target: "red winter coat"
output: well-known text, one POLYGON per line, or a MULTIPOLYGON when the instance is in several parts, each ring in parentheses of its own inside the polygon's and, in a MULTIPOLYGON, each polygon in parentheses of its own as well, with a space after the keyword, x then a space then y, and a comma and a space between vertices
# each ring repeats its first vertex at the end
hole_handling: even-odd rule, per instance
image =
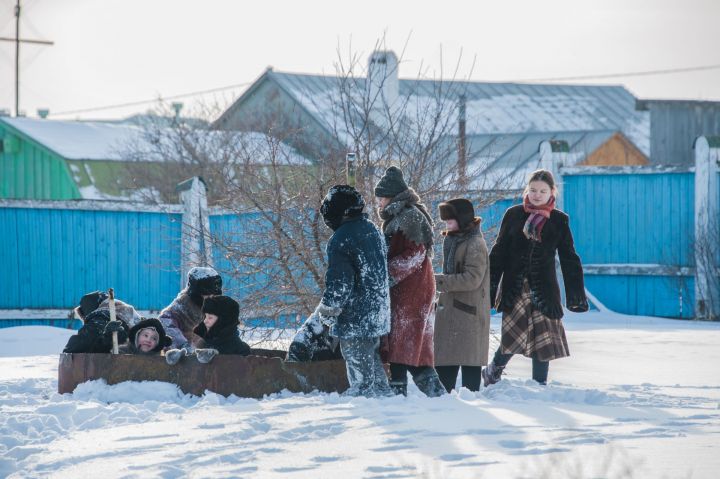
MULTIPOLYGON (((424 221, 423 216, 415 206, 404 206, 398 215, 399 223, 390 222, 383 228, 388 240, 388 269, 391 285, 390 291, 391 313, 391 330, 383 344, 383 361, 415 366, 434 366, 434 315, 435 281, 431 261, 424 244, 419 244, 409 239, 406 231, 416 229, 411 226, 424 221)), ((430 231, 429 223, 421 228, 430 231)))

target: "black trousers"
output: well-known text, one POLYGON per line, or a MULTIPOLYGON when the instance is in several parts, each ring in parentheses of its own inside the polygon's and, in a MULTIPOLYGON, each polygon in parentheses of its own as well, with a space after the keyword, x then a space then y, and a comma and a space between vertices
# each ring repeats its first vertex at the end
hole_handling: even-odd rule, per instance
POLYGON ((436 366, 435 368, 446 391, 449 392, 455 388, 458 373, 461 367, 462 369, 462 386, 472 391, 479 391, 480 385, 482 367, 478 366, 464 366, 436 366))
MULTIPOLYGON (((549 370, 549 361, 541 361, 534 357, 532 357, 532 379, 541 384, 546 384, 549 370)), ((501 353, 501 348, 499 348, 495 353, 493 361, 497 366, 506 366, 514 354, 505 354, 501 353)))

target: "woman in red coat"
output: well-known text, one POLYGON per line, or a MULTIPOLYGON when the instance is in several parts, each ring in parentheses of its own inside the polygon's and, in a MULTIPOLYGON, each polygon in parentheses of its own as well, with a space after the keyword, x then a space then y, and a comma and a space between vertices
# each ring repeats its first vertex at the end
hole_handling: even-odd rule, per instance
POLYGON ((379 198, 382 229, 388 244, 388 269, 390 278, 391 330, 383 347, 384 359, 390 363, 391 377, 390 385, 397 394, 407 394, 407 372, 411 373, 415 383, 422 392, 431 397, 439 396, 445 392, 434 367, 434 313, 435 281, 431 262, 433 238, 431 217, 417 195, 405 182, 401 170, 395 167, 389 167, 375 188, 375 196, 379 198))

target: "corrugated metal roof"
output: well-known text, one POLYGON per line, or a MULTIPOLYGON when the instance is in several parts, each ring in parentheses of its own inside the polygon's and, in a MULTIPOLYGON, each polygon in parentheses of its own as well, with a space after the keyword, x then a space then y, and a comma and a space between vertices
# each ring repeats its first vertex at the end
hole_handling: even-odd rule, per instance
MULTIPOLYGON (((411 80, 399 79, 400 96, 413 99, 407 105, 414 104, 418 108, 428 104, 428 99, 435 97, 437 91, 442 90, 450 97, 464 94, 466 98, 466 130, 469 135, 486 134, 609 130, 620 131, 645 154, 649 156, 650 148, 650 125, 648 112, 635 110, 636 98, 622 86, 552 85, 455 81, 411 80)), ((337 77, 329 76, 288 73, 270 71, 268 77, 273 79, 285 90, 292 95, 312 114, 333 131, 335 126, 342 124, 341 112, 337 107, 340 83, 337 77)), ((364 91, 366 82, 364 78, 353 79, 359 91, 364 91)))
POLYGON ((479 180, 472 186, 476 189, 499 188, 520 189, 525 184, 528 174, 540 167, 540 157, 538 151, 540 143, 547 140, 561 140, 567 142, 569 147, 565 166, 572 166, 580 163, 615 134, 616 130, 599 130, 595 131, 545 132, 539 133, 491 135, 487 134, 473 135, 467 137, 468 169, 479 180))

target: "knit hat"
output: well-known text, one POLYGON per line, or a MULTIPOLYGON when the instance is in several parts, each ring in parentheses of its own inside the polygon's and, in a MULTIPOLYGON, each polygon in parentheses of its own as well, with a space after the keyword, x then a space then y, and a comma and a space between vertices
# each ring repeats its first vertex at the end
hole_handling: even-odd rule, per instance
POLYGON ((81 318, 85 318, 89 314, 98 308, 103 301, 108 298, 107 292, 99 291, 94 291, 83 296, 80 301, 79 306, 75 310, 81 318))
POLYGON ((441 219, 446 220, 453 219, 457 220, 459 228, 461 229, 471 223, 475 217, 474 208, 472 202, 464 198, 457 198, 438 204, 441 219))
POLYGON ((321 205, 320 212, 326 225, 335 231, 341 224, 344 216, 351 217, 357 216, 361 214, 365 205, 364 201, 360 193, 352 187, 348 185, 336 185, 330 188, 321 205))
MULTIPOLYGON (((239 305, 233 298, 226 296, 213 296, 205 299, 202 308, 202 314, 215 314, 218 318, 217 322, 210 328, 210 336, 222 336, 226 334, 226 330, 235 331, 239 323, 239 305)), ((208 330, 202 321, 192 330, 201 337, 208 337, 208 330)))
POLYGON ((188 273, 188 290, 191 295, 218 295, 222 294, 222 279, 217 271, 210 267, 193 267, 188 273))
POLYGON ((171 337, 167 336, 163 327, 159 320, 155 318, 148 318, 142 320, 130 329, 129 336, 130 343, 137 347, 137 336, 143 329, 152 328, 158 333, 159 339, 158 344, 150 352, 158 352, 172 344, 171 337))
POLYGON ((404 181, 402 170, 394 166, 390 166, 386 171, 375 187, 374 193, 376 197, 382 197, 391 198, 408 189, 408 185, 404 181))

